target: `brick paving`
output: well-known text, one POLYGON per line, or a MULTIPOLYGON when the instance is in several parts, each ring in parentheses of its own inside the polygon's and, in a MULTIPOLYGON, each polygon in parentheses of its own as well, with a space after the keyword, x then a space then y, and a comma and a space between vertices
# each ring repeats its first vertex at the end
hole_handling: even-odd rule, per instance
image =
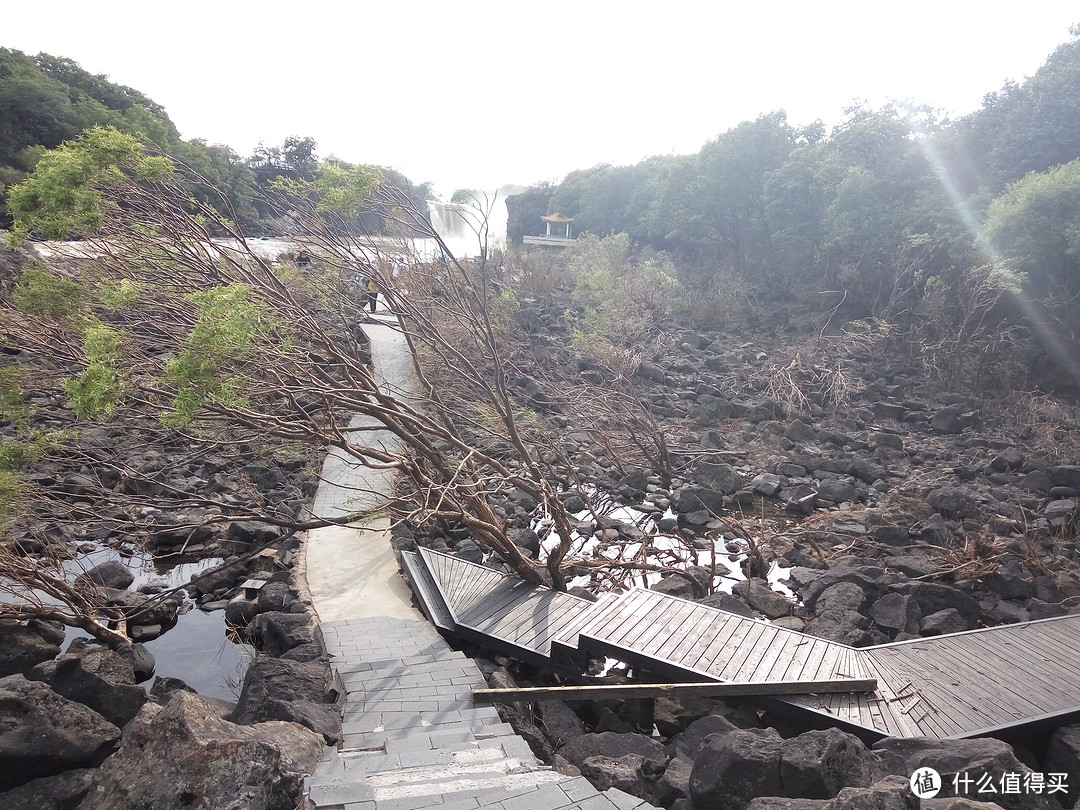
MULTIPOLYGON (((652 805, 614 788, 601 792, 582 777, 567 777, 537 763, 527 743, 502 721, 493 707, 473 705, 472 691, 487 684, 472 660, 451 648, 428 621, 401 617, 402 605, 374 604, 370 598, 357 598, 353 604, 341 593, 323 595, 312 589, 315 611, 340 617, 319 623, 339 691, 345 696, 342 747, 328 749, 305 785, 305 810, 410 810, 435 806, 445 810, 550 810, 577 808, 584 810, 648 810, 652 805), (333 611, 319 611, 320 602, 334 600, 333 611)), ((378 508, 393 490, 390 474, 350 463, 339 454, 327 457, 313 513, 334 518, 378 508)), ((365 326, 371 338, 374 363, 381 384, 406 396, 414 390, 411 366, 398 334, 386 325, 365 326)), ((308 578, 318 578, 322 567, 341 565, 332 556, 307 553, 308 578)), ((376 441, 389 441, 393 437, 375 434, 376 441)))

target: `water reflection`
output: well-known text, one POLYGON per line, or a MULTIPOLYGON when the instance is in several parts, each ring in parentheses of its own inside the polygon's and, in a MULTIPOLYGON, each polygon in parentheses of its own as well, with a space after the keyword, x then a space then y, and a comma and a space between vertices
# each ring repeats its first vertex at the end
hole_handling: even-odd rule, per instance
MULTIPOLYGON (((176 625, 157 638, 143 644, 154 655, 156 663, 155 675, 179 678, 203 696, 235 700, 248 663, 254 654, 253 648, 230 637, 223 609, 208 613, 196 608, 186 598, 176 625)), ((124 556, 112 549, 99 548, 65 562, 65 568, 74 573, 80 573, 104 562, 115 560, 124 565, 135 578, 131 590, 147 584, 163 590, 186 586, 193 576, 219 564, 221 559, 198 559, 190 556, 170 555, 156 558, 147 554, 124 556)), ((88 638, 88 633, 68 627, 67 634, 68 641, 77 637, 88 638)))

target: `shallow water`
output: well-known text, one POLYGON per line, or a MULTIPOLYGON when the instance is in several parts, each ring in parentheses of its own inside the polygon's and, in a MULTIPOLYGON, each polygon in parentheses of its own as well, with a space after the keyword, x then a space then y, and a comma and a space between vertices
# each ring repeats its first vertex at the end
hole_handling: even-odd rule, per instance
MULTIPOLYGON (((156 639, 144 642, 144 646, 155 658, 156 666, 155 675, 179 678, 203 696, 235 700, 247 666, 254 653, 253 647, 229 639, 223 610, 207 613, 197 608, 185 595, 181 614, 174 626, 156 639)), ((217 565, 222 561, 214 558, 198 559, 178 555, 156 558, 149 555, 122 556, 113 549, 101 548, 80 556, 64 565, 71 571, 84 570, 110 560, 117 560, 124 564, 135 578, 132 591, 146 583, 170 588, 186 585, 194 575, 217 565)), ((68 627, 67 638, 88 637, 85 632, 68 627)), ((152 680, 143 685, 149 689, 152 680)))

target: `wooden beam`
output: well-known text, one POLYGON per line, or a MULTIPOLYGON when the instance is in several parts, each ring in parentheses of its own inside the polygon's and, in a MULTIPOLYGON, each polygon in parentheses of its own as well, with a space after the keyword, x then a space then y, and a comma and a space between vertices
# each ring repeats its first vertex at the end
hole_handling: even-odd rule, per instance
POLYGON ((476 703, 488 703, 520 701, 573 700, 606 700, 631 698, 683 697, 687 696, 710 697, 737 697, 849 692, 871 692, 877 690, 877 678, 859 679, 796 681, 739 682, 598 685, 501 689, 479 689, 472 692, 476 703))

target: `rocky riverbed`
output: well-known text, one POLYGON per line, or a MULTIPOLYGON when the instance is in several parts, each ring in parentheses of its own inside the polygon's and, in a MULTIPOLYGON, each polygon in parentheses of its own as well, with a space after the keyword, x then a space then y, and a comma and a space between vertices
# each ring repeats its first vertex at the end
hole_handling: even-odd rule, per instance
MULTIPOLYGON (((535 344, 549 361, 546 375, 511 380, 523 403, 544 411, 559 426, 567 476, 571 468, 591 486, 564 492, 569 511, 579 513, 577 552, 586 557, 627 555, 658 564, 688 565, 699 586, 678 575, 614 578, 583 567, 574 585, 591 592, 649 582, 652 587, 851 645, 862 646, 1062 615, 1080 609, 1080 545, 1076 527, 1080 494, 1080 411, 1073 402, 1043 394, 953 390, 923 365, 879 345, 872 352, 857 342, 779 336, 771 329, 744 335, 666 325, 658 340, 640 348, 633 382, 669 441, 668 468, 620 463, 575 410, 571 391, 582 378, 600 384, 604 377, 590 361, 571 355, 564 309, 552 306, 527 313, 535 344), (742 569, 736 587, 723 588, 709 557, 715 548, 719 562, 742 569), (794 597, 778 593, 764 575, 776 565, 794 597), (755 551, 730 543, 742 533, 755 551), (603 506, 583 513, 586 501, 603 506)), ((1080 788, 1080 727, 1059 723, 1019 741, 885 740, 871 747, 844 732, 811 730, 784 717, 721 701, 659 701, 654 733, 639 734, 631 705, 545 703, 503 707, 506 715, 544 761, 669 808, 793 809, 918 807, 907 780, 917 768, 931 764, 947 776, 942 796, 953 795, 951 773, 993 774, 997 792, 968 790, 966 800, 927 799, 922 807, 1072 807, 1080 788), (1000 780, 1009 775, 1036 788, 1002 792, 1000 780), (1049 793, 1039 779, 1069 783, 1049 793)), ((531 555, 544 555, 546 523, 531 497, 508 490, 499 506, 531 555)), ((550 678, 510 659, 485 664, 492 686, 548 684, 550 678)), ((475 561, 495 562, 471 538, 452 533, 421 539, 475 561)))
MULTIPOLYGON (((777 327, 742 333, 659 324, 625 369, 666 440, 666 456, 629 462, 611 452, 603 418, 585 420, 573 402, 578 383, 604 386, 609 370, 574 352, 564 306, 526 306, 517 316, 528 325, 534 374, 518 373, 510 382, 520 402, 542 413, 554 430, 567 510, 577 515, 578 554, 629 557, 686 568, 690 576, 648 576, 650 586, 849 644, 864 645, 1059 615, 1080 605, 1077 517, 1080 477, 1076 405, 1048 395, 959 390, 887 345, 800 336, 777 327), (790 593, 778 593, 766 575, 785 579, 790 593), (724 565, 739 583, 723 588, 724 565)), ((103 588, 132 638, 166 633, 183 607, 220 612, 262 652, 249 667, 236 706, 199 696, 161 671, 149 694, 139 686, 154 670, 139 642, 120 655, 78 639, 61 657, 61 628, 40 620, 5 630, 0 708, 27 721, 2 735, 3 807, 166 807, 179 796, 259 807, 289 807, 321 746, 337 738, 336 700, 307 607, 290 581, 295 525, 317 484, 314 454, 245 434, 224 443, 137 423, 77 425, 61 401, 30 395, 36 429, 65 431, 65 454, 46 454, 28 470, 35 509, 7 527, 18 554, 60 562, 97 550, 197 554, 223 560, 179 593, 130 586, 116 566, 84 571, 86 587, 103 588), (213 761, 232 763, 211 781, 213 761)), ((1004 808, 1072 806, 1080 780, 1080 730, 1066 725, 1010 746, 997 741, 885 741, 871 748, 843 732, 810 730, 751 707, 712 701, 661 702, 653 734, 639 734, 631 706, 616 703, 506 707, 507 714, 544 760, 667 807, 840 808, 911 807, 907 775, 929 762, 945 772, 1070 776, 1068 791, 997 795, 1004 808)), ((547 519, 527 493, 507 488, 494 504, 529 554, 545 553, 547 519)), ((424 532, 397 527, 397 545, 425 544, 497 565, 485 547, 457 528, 424 532)), ((493 685, 544 683, 547 677, 509 659, 483 663, 493 685)), ((592 593, 643 581, 581 566, 573 584, 592 593)), ((14 421, 0 430, 15 438, 14 421)))

